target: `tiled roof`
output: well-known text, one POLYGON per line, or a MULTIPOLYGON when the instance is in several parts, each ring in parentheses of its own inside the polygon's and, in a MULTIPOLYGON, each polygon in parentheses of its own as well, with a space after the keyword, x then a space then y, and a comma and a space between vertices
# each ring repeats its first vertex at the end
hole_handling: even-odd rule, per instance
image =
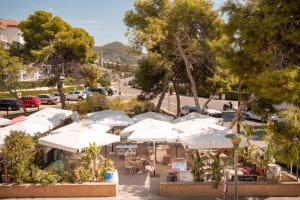
POLYGON ((11 19, 0 19, 0 25, 4 26, 5 27, 17 27, 18 24, 15 20, 11 19))

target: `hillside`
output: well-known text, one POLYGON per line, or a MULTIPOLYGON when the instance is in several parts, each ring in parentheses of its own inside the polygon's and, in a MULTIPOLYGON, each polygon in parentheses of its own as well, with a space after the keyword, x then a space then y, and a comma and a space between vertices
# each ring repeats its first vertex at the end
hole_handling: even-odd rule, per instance
MULTIPOLYGON (((130 51, 129 47, 124 44, 120 42, 116 41, 116 42, 109 43, 103 46, 102 45, 103 57, 105 62, 113 62, 125 64, 137 64, 138 60, 142 58, 144 56, 142 55, 136 55, 130 52, 130 51)), ((95 49, 99 51, 101 50, 101 46, 95 46, 95 49)))

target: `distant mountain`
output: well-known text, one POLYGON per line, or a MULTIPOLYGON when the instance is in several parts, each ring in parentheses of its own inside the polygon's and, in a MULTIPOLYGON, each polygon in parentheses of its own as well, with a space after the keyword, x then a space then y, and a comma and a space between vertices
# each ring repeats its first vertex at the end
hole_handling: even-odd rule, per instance
MULTIPOLYGON (((130 53, 130 48, 126 45, 120 42, 116 41, 115 42, 109 43, 103 46, 102 45, 103 58, 105 62, 114 62, 124 64, 137 64, 138 62, 144 55, 137 55, 131 52, 130 53)), ((95 49, 99 51, 101 51, 101 46, 95 46, 95 49)))

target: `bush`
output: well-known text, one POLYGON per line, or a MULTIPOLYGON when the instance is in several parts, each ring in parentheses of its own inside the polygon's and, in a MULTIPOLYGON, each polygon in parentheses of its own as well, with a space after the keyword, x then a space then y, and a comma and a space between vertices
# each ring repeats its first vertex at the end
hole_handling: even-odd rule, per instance
POLYGON ((66 108, 70 110, 76 111, 80 114, 86 114, 92 112, 101 111, 107 109, 108 107, 107 99, 105 95, 102 95, 97 93, 93 93, 93 96, 89 96, 86 100, 82 101, 78 101, 76 104, 72 103, 68 103, 66 104, 66 108))
POLYGON ((149 101, 143 101, 135 99, 131 100, 126 100, 118 98, 119 99, 115 99, 109 102, 109 109, 118 110, 119 110, 123 111, 127 113, 127 115, 132 116, 143 113, 156 110, 155 109, 155 107, 153 103, 149 101))
MULTIPOLYGON (((229 92, 224 92, 225 96, 225 100, 230 100, 237 101, 238 99, 238 92, 234 91, 227 91, 229 92)), ((245 92, 241 92, 241 96, 242 100, 246 100, 249 99, 250 95, 249 93, 245 92)))
POLYGON ((28 182, 30 178, 30 165, 34 159, 35 158, 36 150, 35 143, 32 137, 24 132, 12 131, 10 135, 4 139, 4 147, 2 151, 3 153, 3 159, 5 164, 7 168, 8 173, 13 179, 16 183, 28 182))

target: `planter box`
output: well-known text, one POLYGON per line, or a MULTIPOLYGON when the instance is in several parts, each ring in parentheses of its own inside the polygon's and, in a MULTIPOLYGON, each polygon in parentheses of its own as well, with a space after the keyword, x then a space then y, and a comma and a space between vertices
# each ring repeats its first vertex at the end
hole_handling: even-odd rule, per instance
POLYGON ((38 184, 34 185, 35 184, 23 184, 19 185, 13 184, 0 184, 0 198, 25 198, 58 197, 111 197, 116 196, 117 187, 117 183, 84 183, 82 184, 64 184, 42 185, 38 184))
MULTIPOLYGON (((238 182, 238 195, 246 197, 300 197, 300 183, 294 182, 277 183, 259 182, 238 182)), ((218 196, 220 197, 224 196, 223 190, 224 190, 223 184, 219 185, 218 189, 214 188, 214 183, 199 183, 195 182, 191 183, 177 182, 160 182, 160 196, 179 197, 214 197, 218 196)), ((227 196, 234 196, 234 183, 230 182, 227 186, 228 190, 227 191, 227 196)))

